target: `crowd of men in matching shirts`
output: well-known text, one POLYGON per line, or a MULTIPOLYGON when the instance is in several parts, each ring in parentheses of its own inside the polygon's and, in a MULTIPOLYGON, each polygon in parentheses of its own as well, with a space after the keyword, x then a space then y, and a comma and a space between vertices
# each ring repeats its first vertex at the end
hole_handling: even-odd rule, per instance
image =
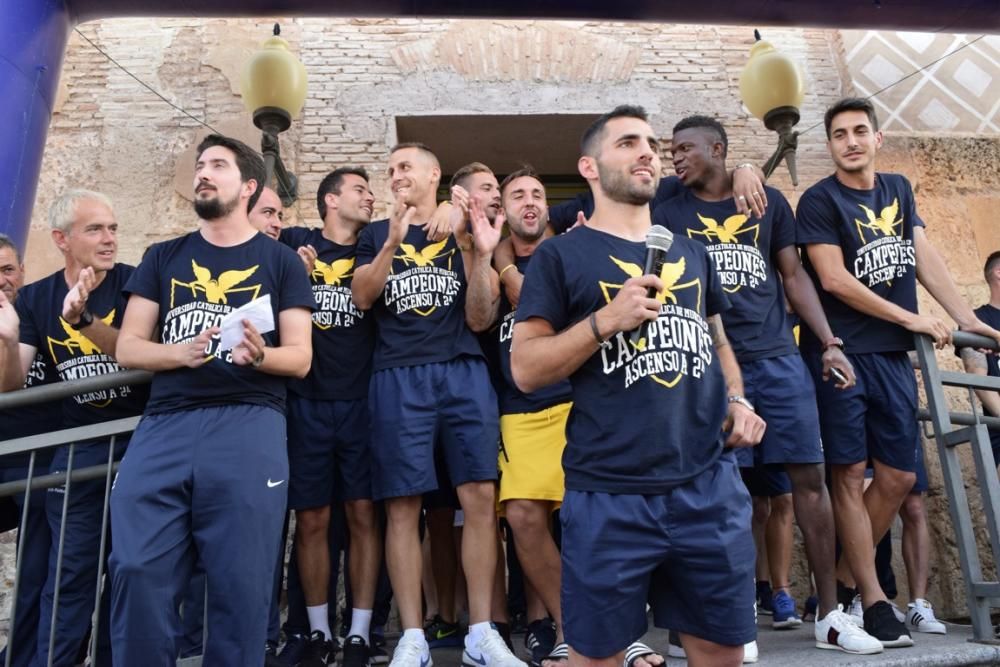
MULTIPOLYGON (((756 659, 756 602, 770 608, 777 628, 800 624, 786 579, 757 599, 751 496, 790 495, 813 578, 816 647, 863 654, 914 644, 909 630, 938 626, 922 589, 901 619, 878 582, 873 550, 913 488, 920 459, 916 380, 908 355, 916 333, 949 343, 950 325, 917 309, 917 280, 962 329, 1000 340, 1000 252, 986 261, 992 302, 975 311, 961 298, 941 256, 928 240, 907 178, 875 171, 882 135, 870 102, 845 98, 826 111, 825 125, 834 172, 804 192, 795 211, 752 164, 728 167, 726 130, 713 118, 693 115, 675 124, 668 146, 661 145, 641 107, 621 106, 598 118, 582 137, 578 167, 591 192, 550 208, 541 178, 527 166, 499 181, 486 164, 472 163, 453 174, 450 202, 437 203, 442 168, 430 147, 404 143, 391 148, 387 172, 394 200, 390 218, 372 222, 375 201, 365 170, 345 165, 325 176, 316 196, 322 227, 281 227, 281 202, 265 183, 264 163, 255 151, 233 139, 211 134, 198 146, 194 185, 195 232, 150 246, 137 268, 116 262, 118 226, 108 197, 85 189, 63 193, 49 211, 53 239, 66 266, 26 287, 17 248, 0 239, 0 391, 133 369, 153 371, 151 386, 124 386, 0 413, 4 439, 143 414, 134 433, 38 452, 33 469, 56 473, 121 458, 110 501, 110 552, 99 612, 97 664, 172 666, 205 615, 205 665, 334 664, 361 667, 388 659, 372 637, 383 561, 402 628, 390 667, 430 667, 422 578, 422 516, 437 507, 462 510, 461 559, 469 614, 462 661, 467 667, 526 667, 498 628, 505 572, 497 515, 508 523, 528 600, 531 665, 658 667, 664 658, 642 642, 648 614, 680 639, 672 650, 694 665, 733 666, 756 659), (292 663, 277 650, 278 589, 289 509, 295 511, 294 569, 300 649, 292 663), (330 521, 341 505, 349 537, 345 564, 351 602, 345 642, 338 648, 330 622, 330 521), (271 313, 273 327, 244 319, 226 345, 219 329, 226 315, 250 303, 271 313), (645 273, 647 233, 654 224, 670 230, 669 249, 653 273, 645 273), (676 176, 660 178, 667 147, 676 176), (551 518, 558 509, 560 545, 551 518)), ((97 595, 104 480, 32 493, 22 537, 21 579, 9 647, 13 665, 73 665, 90 629, 97 595)), ((961 353, 970 372, 1000 375, 994 358, 971 350, 961 353)), ((29 458, 3 460, 2 481, 25 478, 29 458)), ((986 413, 1000 416, 1000 397, 980 393, 986 413)), ((447 633, 457 629, 453 615, 434 621, 447 633)))

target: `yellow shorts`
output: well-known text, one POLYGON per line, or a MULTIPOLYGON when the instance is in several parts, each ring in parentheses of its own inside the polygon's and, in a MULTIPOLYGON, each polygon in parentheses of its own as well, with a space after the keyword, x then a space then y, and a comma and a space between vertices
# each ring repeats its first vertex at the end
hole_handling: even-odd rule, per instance
POLYGON ((499 455, 500 485, 498 504, 513 499, 541 500, 561 503, 565 489, 564 475, 561 462, 566 442, 566 424, 572 403, 567 402, 532 413, 503 415, 499 418, 503 447, 499 455))

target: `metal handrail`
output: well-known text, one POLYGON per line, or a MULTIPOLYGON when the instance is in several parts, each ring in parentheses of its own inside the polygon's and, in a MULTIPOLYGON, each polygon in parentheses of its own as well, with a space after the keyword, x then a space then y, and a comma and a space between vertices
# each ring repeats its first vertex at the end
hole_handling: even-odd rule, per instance
POLYGON ((148 384, 154 375, 149 371, 127 370, 114 373, 72 380, 61 381, 0 394, 0 410, 4 410, 71 397, 80 394, 127 385, 148 384))

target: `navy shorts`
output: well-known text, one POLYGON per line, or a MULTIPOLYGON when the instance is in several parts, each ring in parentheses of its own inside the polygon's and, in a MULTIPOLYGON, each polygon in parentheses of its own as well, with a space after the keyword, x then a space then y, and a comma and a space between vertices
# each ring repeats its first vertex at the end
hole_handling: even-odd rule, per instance
POLYGON ((871 458, 900 471, 914 472, 916 467, 914 444, 919 435, 917 419, 917 392, 916 379, 907 353, 903 352, 848 354, 857 376, 857 385, 847 390, 835 389, 833 381, 823 381, 819 355, 808 355, 805 360, 813 375, 818 402, 822 437, 827 463, 838 465, 854 464, 871 458))
POLYGON ((290 509, 308 509, 329 505, 334 497, 346 501, 372 498, 370 418, 366 399, 337 401, 308 398, 289 393, 287 403, 288 453, 290 476, 288 503, 290 509))
POLYGON ((738 449, 737 458, 741 467, 790 463, 807 464, 825 462, 821 443, 815 391, 810 374, 800 355, 798 353, 744 363, 740 365, 744 386, 744 395, 754 406, 757 413, 765 420, 767 427, 761 443, 755 447, 738 449))
POLYGON ((577 652, 592 659, 613 656, 646 633, 646 602, 651 605, 656 627, 668 628, 724 645, 740 646, 756 638, 754 573, 755 549, 751 531, 751 503, 732 454, 727 452, 694 479, 661 495, 625 495, 567 490, 561 508, 562 544, 561 604, 566 641, 577 652))
POLYGON ((740 471, 743 481, 752 497, 771 498, 792 493, 792 486, 789 478, 782 465, 760 465, 752 467, 741 467, 740 471))
POLYGON ((452 482, 456 487, 468 482, 496 480, 499 434, 499 421, 497 399, 484 361, 477 357, 462 357, 446 362, 387 369, 375 372, 370 383, 369 402, 372 417, 373 485, 375 499, 420 495, 439 487, 435 466, 435 450, 440 449, 452 482))

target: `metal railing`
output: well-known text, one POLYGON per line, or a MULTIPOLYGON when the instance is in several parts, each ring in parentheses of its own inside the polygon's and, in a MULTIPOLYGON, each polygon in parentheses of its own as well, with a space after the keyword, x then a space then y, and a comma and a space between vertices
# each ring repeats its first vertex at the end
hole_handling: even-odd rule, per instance
MULTIPOLYGON (((73 484, 103 478, 105 482, 103 501, 96 590, 88 655, 92 664, 96 664, 97 649, 100 626, 100 607, 107 541, 110 491, 114 472, 117 468, 114 456, 116 442, 121 435, 133 431, 139 420, 138 416, 4 441, 0 441, 0 456, 29 454, 26 478, 0 484, 0 498, 24 493, 16 552, 15 574, 10 613, 7 648, 4 667, 10 667, 16 647, 13 643, 17 620, 17 606, 29 514, 33 491, 65 486, 59 531, 51 622, 48 644, 48 667, 53 665, 68 507, 73 484), (77 442, 108 438, 108 455, 106 463, 79 469, 73 468, 77 442), (37 452, 69 444, 66 471, 62 473, 35 475, 37 452)), ((64 382, 59 382, 0 395, 0 410, 15 410, 19 407, 68 398, 78 394, 121 386, 148 383, 153 375, 142 371, 124 371, 117 373, 64 382)))
MULTIPOLYGON (((1000 420, 977 413, 974 389, 1000 390, 1000 378, 939 369, 932 341, 929 336, 917 335, 915 339, 917 355, 929 407, 920 414, 932 424, 946 490, 950 515, 955 532, 975 642, 998 643, 990 617, 991 608, 1000 606, 1000 526, 1000 485, 987 426, 1000 427, 1000 420), (994 577, 985 579, 977 545, 975 530, 957 446, 970 443, 994 564, 994 577), (949 412, 945 386, 966 388, 973 409, 972 413, 949 412)), ((954 332, 952 341, 956 349, 975 348, 998 352, 998 342, 988 338, 963 332, 954 332)))

